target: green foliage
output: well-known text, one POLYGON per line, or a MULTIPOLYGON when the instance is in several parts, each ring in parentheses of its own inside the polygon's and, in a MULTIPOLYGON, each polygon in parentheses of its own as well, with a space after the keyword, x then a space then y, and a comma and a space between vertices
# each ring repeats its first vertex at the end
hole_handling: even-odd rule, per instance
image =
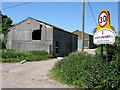
MULTIPOLYGON (((120 37, 116 36, 116 40, 114 44, 109 44, 109 50, 108 53, 110 57, 111 55, 112 60, 119 60, 120 56, 120 37)), ((96 50, 96 55, 99 56, 100 56, 100 50, 101 48, 99 44, 98 47, 96 50)), ((104 44, 103 51, 103 56, 105 59, 106 55, 106 49, 104 44)))
POLYGON ((0 23, 0 34, 2 31, 2 23, 0 23))
POLYGON ((3 49, 5 50, 0 50, 1 54, 2 54, 2 58, 1 59, 0 58, 1 62, 5 63, 3 62, 19 62, 23 60, 32 61, 36 61, 45 60, 51 57, 53 57, 45 51, 25 51, 17 50, 3 49))
MULTIPOLYGON (((100 55, 101 51, 100 53, 101 49, 101 46, 99 45, 97 49, 95 51, 97 56, 101 56, 100 55)), ((107 48, 103 47, 103 56, 107 55, 106 54, 106 49, 107 48)))
POLYGON ((102 63, 96 56, 86 54, 84 53, 73 53, 63 59, 64 60, 59 61, 51 71, 51 77, 63 83, 65 83, 74 86, 78 88, 98 88, 102 89, 111 88, 115 88, 119 87, 118 84, 119 79, 118 76, 118 61, 116 60, 114 60, 110 62, 107 64, 103 61, 102 63))
MULTIPOLYGON (((9 29, 12 25, 12 20, 6 15, 4 15, 0 13, 0 19, 3 19, 1 20, 0 21, 0 33, 4 35, 3 39, 0 38, 3 43, 2 42, 2 46, 6 44, 7 42, 7 40, 9 29)), ((1 47, 4 48, 6 47, 1 47)))
POLYGON ((12 25, 12 20, 6 15, 2 15, 2 32, 4 35, 8 33, 9 30, 8 29, 12 26, 11 23, 12 25))
POLYGON ((2 31, 2 15, 0 10, 0 34, 2 31))

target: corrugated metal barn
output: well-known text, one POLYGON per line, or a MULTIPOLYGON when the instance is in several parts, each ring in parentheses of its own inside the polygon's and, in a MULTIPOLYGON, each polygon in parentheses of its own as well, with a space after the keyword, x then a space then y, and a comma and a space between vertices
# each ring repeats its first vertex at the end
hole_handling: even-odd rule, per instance
POLYGON ((10 30, 8 34, 8 39, 6 47, 9 49, 24 50, 34 50, 47 51, 49 53, 54 55, 55 56, 63 56, 67 55, 71 52, 75 52, 77 50, 77 46, 78 36, 62 29, 52 25, 46 23, 32 18, 30 17, 28 17, 28 18, 17 24, 10 28, 10 30))
MULTIPOLYGON (((86 48, 90 49, 95 47, 95 44, 93 42, 93 36, 89 34, 85 33, 84 34, 84 48, 86 48)), ((81 50, 82 48, 82 31, 77 30, 72 33, 78 35, 78 50, 81 50)))

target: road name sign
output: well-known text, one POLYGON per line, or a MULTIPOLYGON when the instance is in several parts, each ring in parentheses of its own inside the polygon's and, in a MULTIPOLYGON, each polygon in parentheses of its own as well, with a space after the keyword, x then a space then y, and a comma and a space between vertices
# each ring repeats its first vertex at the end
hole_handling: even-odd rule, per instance
POLYGON ((99 15, 98 18, 98 25, 95 33, 94 34, 94 39, 93 40, 94 44, 113 44, 115 41, 115 31, 113 30, 112 29, 110 25, 110 15, 108 11, 104 10, 102 10, 99 15))

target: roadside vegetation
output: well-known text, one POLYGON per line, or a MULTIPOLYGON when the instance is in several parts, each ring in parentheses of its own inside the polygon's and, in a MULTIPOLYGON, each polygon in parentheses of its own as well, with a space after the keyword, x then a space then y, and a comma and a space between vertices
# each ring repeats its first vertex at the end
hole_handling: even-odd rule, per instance
MULTIPOLYGON (((117 42, 113 45, 108 46, 110 47, 109 52, 112 57, 112 58, 107 64, 104 58, 102 61, 99 59, 100 51, 100 47, 98 47, 96 51, 96 55, 91 55, 84 53, 73 53, 66 57, 62 60, 57 63, 51 71, 50 69, 50 77, 61 82, 77 88, 87 88, 91 89, 96 88, 100 90, 108 90, 112 88, 120 88, 119 80, 120 80, 119 76, 118 67, 118 62, 120 59, 120 47, 117 42)), ((104 50, 104 55, 106 54, 105 51, 105 47, 104 50)))
POLYGON ((0 10, 0 36, 1 34, 0 39, 0 45, 1 43, 0 49, 5 49, 6 47, 7 40, 9 29, 12 25, 13 27, 12 22, 13 22, 10 17, 6 16, 8 15, 3 15, 0 10))
POLYGON ((0 50, 0 53, 2 56, 0 59, 1 62, 4 63, 19 62, 24 61, 22 60, 31 61, 29 62, 33 61, 37 61, 44 60, 48 59, 52 57, 53 56, 49 54, 45 51, 25 51, 17 50, 3 49, 4 50, 0 50))

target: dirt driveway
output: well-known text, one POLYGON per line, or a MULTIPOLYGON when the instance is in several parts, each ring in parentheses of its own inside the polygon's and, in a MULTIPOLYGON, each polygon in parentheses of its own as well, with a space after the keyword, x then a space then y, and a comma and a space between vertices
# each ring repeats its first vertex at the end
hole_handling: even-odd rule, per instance
MULTIPOLYGON (((70 88, 69 86, 65 85, 62 84, 56 81, 49 78, 48 76, 49 70, 53 68, 54 64, 60 59, 55 59, 53 60, 42 61, 36 62, 29 62, 22 64, 18 63, 14 64, 6 64, 8 63, 1 64, 0 62, 0 66, 3 66, 2 67, 2 68, 0 67, 0 75, 0 77, 2 73, 2 78, 0 78, 1 79, 3 80, 0 80, 0 85, 2 82, 2 88, 70 88)), ((88 52, 90 54, 95 54, 95 49, 85 49, 85 52, 88 52)))
POLYGON ((51 60, 36 62, 29 62, 22 64, 18 63, 16 64, 0 64, 1 65, 2 65, 2 69, 0 69, 0 74, 2 71, 2 88, 70 88, 69 86, 61 84, 58 82, 49 78, 47 75, 49 72, 48 72, 54 65, 58 60, 59 59, 53 59, 55 60, 51 60))
MULTIPOLYGON (((84 52, 87 52, 89 54, 95 55, 95 50, 97 49, 84 49, 84 52)), ((79 52, 83 51, 81 50, 77 51, 79 52)))

